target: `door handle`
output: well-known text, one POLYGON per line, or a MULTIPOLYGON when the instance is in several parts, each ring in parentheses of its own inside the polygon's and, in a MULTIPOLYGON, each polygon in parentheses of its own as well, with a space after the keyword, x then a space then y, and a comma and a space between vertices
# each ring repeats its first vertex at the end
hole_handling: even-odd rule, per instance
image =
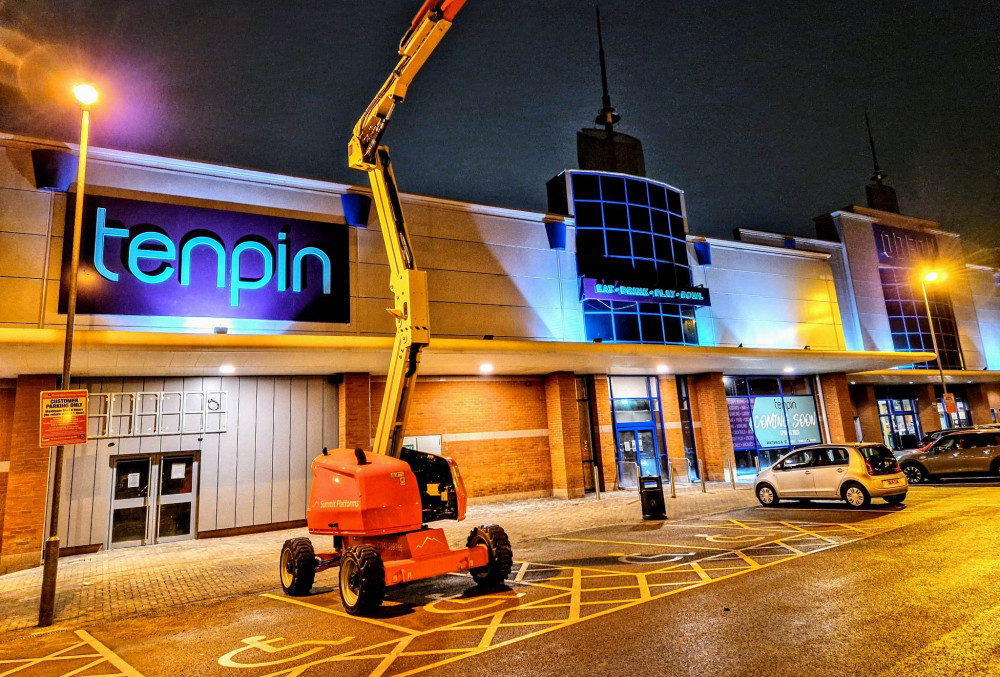
POLYGON ((841 474, 845 472, 843 468, 838 468, 837 471, 838 473, 842 473, 841 474))
POLYGON ((811 471, 807 470, 803 473, 806 474, 811 474, 811 471))

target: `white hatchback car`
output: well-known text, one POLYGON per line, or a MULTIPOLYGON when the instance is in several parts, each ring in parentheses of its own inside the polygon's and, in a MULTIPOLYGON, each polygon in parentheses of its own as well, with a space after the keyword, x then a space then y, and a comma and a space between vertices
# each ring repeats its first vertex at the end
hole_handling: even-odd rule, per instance
POLYGON ((754 489, 760 503, 767 508, 777 505, 781 499, 842 499, 855 509, 869 506, 872 497, 882 498, 892 504, 901 504, 906 498, 908 483, 891 451, 882 444, 837 444, 802 447, 784 456, 776 463, 758 474, 754 483, 754 489))

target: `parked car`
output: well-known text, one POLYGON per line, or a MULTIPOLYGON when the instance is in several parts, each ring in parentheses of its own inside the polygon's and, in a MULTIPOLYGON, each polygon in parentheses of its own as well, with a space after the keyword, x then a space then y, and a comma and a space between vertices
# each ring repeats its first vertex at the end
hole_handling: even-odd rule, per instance
MULTIPOLYGON (((909 449, 905 449, 904 452, 908 452, 915 449, 921 450, 929 446, 943 437, 952 433, 973 431, 997 428, 998 424, 989 424, 987 425, 980 425, 968 426, 937 430, 928 433, 909 449)), ((900 452, 896 452, 898 457, 900 452)))
POLYGON ((943 436, 929 446, 901 454, 898 458, 899 464, 909 482, 914 484, 927 481, 938 476, 983 475, 1000 475, 1000 428, 986 428, 968 431, 952 432, 943 436))
POLYGON ((758 474, 754 483, 755 492, 761 504, 766 507, 776 506, 782 499, 842 499, 855 509, 869 506, 872 497, 881 498, 892 504, 901 504, 906 498, 908 483, 891 451, 882 444, 854 443, 846 444, 816 445, 800 448, 784 456, 776 463, 758 474))

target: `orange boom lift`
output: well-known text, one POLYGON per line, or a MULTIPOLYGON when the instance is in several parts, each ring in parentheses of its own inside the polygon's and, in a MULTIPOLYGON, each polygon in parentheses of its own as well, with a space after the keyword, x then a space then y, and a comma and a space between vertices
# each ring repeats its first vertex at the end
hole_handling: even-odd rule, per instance
POLYGON ((429 521, 465 518, 466 492, 456 463, 451 459, 402 447, 403 432, 417 375, 420 350, 430 342, 426 272, 417 270, 390 163, 388 148, 379 144, 395 107, 404 100, 408 86, 442 38, 466 0, 426 0, 399 45, 400 61, 354 128, 349 147, 349 166, 368 173, 388 257, 394 301, 395 339, 373 447, 367 454, 362 448, 325 451, 312 462, 313 481, 307 514, 309 534, 333 536, 333 551, 316 553, 308 537, 286 540, 279 559, 282 588, 290 595, 304 595, 311 589, 316 572, 340 565, 340 596, 346 610, 353 615, 374 611, 381 605, 386 588, 451 572, 469 571, 477 585, 499 585, 510 575, 513 553, 505 531, 497 525, 483 525, 472 529, 465 548, 451 551, 442 529, 426 527, 429 521))

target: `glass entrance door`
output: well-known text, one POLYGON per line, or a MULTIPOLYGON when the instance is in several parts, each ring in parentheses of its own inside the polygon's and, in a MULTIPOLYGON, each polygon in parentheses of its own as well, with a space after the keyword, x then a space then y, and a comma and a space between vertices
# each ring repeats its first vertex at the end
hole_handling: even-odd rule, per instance
POLYGON ((113 485, 111 513, 111 523, 108 546, 113 548, 126 547, 145 544, 148 534, 149 512, 149 493, 151 474, 151 458, 119 459, 113 466, 113 485))
POLYGON ((921 437, 920 425, 917 410, 916 401, 908 398, 877 399, 880 425, 884 442, 890 449, 895 450, 914 448, 921 437))
POLYGON ((194 520, 197 491, 197 459, 194 453, 166 455, 152 455, 136 458, 113 459, 111 520, 109 525, 108 548, 118 548, 189 539, 195 536, 194 520))
POLYGON ((195 495, 194 489, 196 460, 193 455, 161 457, 159 464, 160 475, 156 531, 156 542, 167 542, 192 538, 194 533, 195 495))
POLYGON ((652 426, 627 426, 619 425, 617 432, 618 436, 619 458, 620 486, 624 488, 637 488, 638 472, 645 476, 661 476, 658 450, 655 442, 656 438, 655 431, 652 426))

